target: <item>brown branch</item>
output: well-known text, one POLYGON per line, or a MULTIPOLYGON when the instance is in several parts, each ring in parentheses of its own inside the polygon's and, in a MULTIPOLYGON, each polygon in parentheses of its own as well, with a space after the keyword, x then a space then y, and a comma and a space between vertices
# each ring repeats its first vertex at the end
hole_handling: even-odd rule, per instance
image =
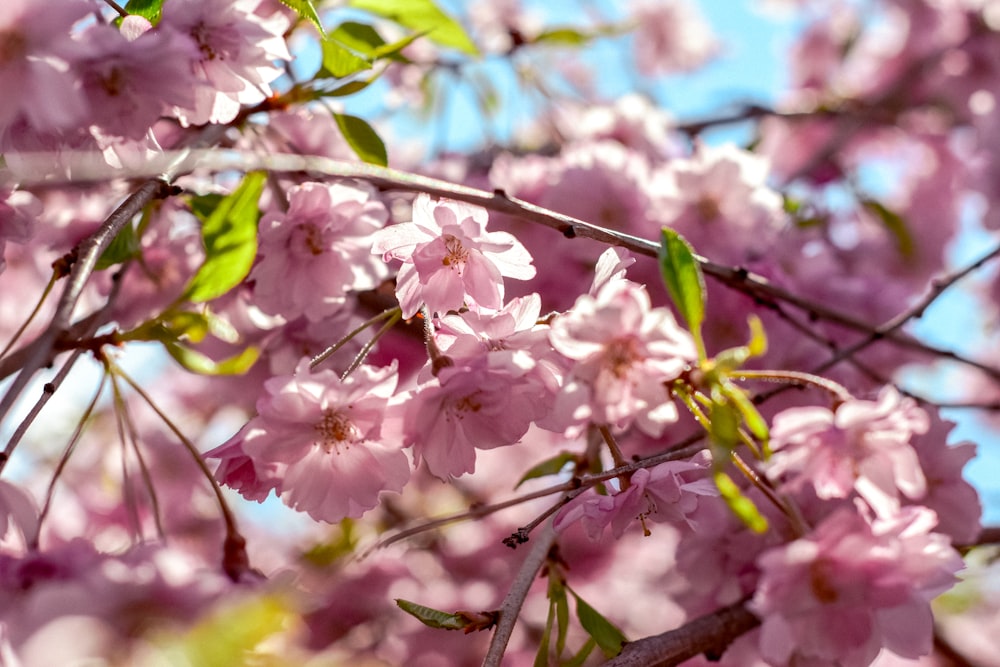
POLYGON ((79 243, 74 250, 76 258, 50 324, 34 343, 32 351, 25 359, 17 376, 0 402, 0 421, 6 415, 17 398, 37 371, 47 363, 57 343, 70 329, 73 313, 100 256, 119 232, 150 202, 159 197, 166 197, 171 190, 164 179, 157 178, 145 182, 116 209, 94 233, 79 243))
POLYGON ((499 613, 499 618, 486 655, 482 663, 483 667, 499 667, 520 612, 530 588, 556 540, 556 533, 550 522, 536 538, 535 542, 522 564, 502 603, 499 613))
MULTIPOLYGON (((284 172, 310 172, 328 177, 363 180, 383 190, 416 192, 463 202, 553 228, 568 238, 582 237, 625 248, 637 254, 657 257, 659 246, 657 242, 604 228, 509 196, 501 190, 490 192, 429 177, 376 166, 321 157, 286 154, 273 155, 202 150, 190 150, 175 155, 173 164, 178 173, 204 168, 217 171, 236 170, 244 171, 257 169, 284 172)), ((705 274, 727 286, 762 301, 780 301, 801 309, 812 319, 822 319, 868 335, 877 334, 877 326, 846 313, 795 294, 744 268, 718 264, 700 256, 696 256, 705 274)), ((972 366, 1000 380, 1000 370, 943 349, 923 343, 904 333, 894 330, 877 335, 902 347, 972 366)), ((121 177, 119 173, 94 160, 93 155, 83 154, 73 161, 73 156, 63 155, 63 161, 73 162, 74 182, 121 177)), ((22 162, 36 164, 40 174, 51 161, 47 155, 21 155, 22 162)))
POLYGON ((674 630, 628 643, 618 656, 604 663, 604 667, 671 667, 703 653, 712 658, 720 657, 733 640, 758 626, 761 621, 746 608, 745 600, 710 614, 697 618, 674 630))

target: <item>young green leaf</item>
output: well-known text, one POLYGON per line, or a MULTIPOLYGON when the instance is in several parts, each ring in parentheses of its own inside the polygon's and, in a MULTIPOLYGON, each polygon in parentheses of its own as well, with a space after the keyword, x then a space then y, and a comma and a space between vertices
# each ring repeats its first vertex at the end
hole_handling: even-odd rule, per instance
POLYGON ((432 628, 450 630, 463 630, 470 624, 467 618, 459 614, 451 614, 421 605, 402 599, 395 599, 396 603, 402 610, 416 618, 424 624, 432 628))
POLYGON ((515 489, 528 480, 545 476, 557 474, 563 470, 569 462, 575 462, 577 458, 575 454, 564 451, 556 455, 537 464, 528 470, 516 484, 515 489))
POLYGON ((445 13, 430 0, 348 0, 350 6, 387 18, 409 29, 427 34, 428 39, 442 46, 453 48, 473 56, 479 55, 479 51, 459 22, 445 13))
POLYGON ((209 215, 203 219, 202 238, 207 258, 186 288, 183 297, 193 302, 203 302, 221 296, 240 283, 249 272, 257 252, 257 225, 259 214, 258 202, 266 176, 263 172, 253 172, 246 175, 242 183, 229 195, 221 199, 209 215))
POLYGON ((321 41, 322 59, 322 67, 316 78, 327 78, 331 77, 340 79, 365 70, 371 69, 372 61, 363 55, 353 51, 331 36, 321 41))
POLYGON ((337 125, 345 139, 360 159, 367 163, 382 166, 388 166, 386 147, 374 129, 366 122, 360 118, 351 115, 334 113, 333 116, 337 125))
POLYGON ((767 422, 742 388, 726 380, 722 386, 721 390, 730 403, 736 407, 751 434, 761 442, 766 451, 769 438, 769 428, 767 422))
POLYGON ((593 637, 589 637, 577 654, 572 657, 567 661, 561 663, 561 667, 582 667, 593 650, 597 645, 593 637))
POLYGON ((664 226, 659 251, 659 260, 662 277, 670 295, 681 315, 685 320, 699 347, 699 356, 704 359, 704 352, 701 340, 700 329, 704 319, 706 289, 703 275, 690 244, 674 230, 664 226))
POLYGON ((129 0, 125 6, 126 11, 131 15, 137 15, 146 18, 150 23, 154 25, 159 21, 162 11, 162 7, 164 0, 129 0))
POLYGON ((258 348, 251 346, 234 356, 217 362, 198 351, 176 342, 164 342, 167 351, 181 366, 194 373, 205 375, 241 375, 247 372, 258 359, 260 352, 258 348))
POLYGON ((864 207, 875 214, 893 237, 897 250, 902 258, 907 260, 913 259, 916 249, 912 233, 904 218, 877 200, 866 199, 861 202, 864 207))
POLYGON ((313 0, 279 0, 284 4, 293 10, 316 27, 322 37, 326 36, 321 20, 313 0))
POLYGON ((330 33, 330 39, 359 54, 373 58, 377 49, 386 43, 379 33, 370 25, 349 21, 343 23, 330 33))
POLYGON ((552 631, 555 621, 555 602, 550 600, 546 622, 543 632, 538 644, 538 648, 533 663, 533 667, 548 667, 549 663, 550 644, 552 631))
POLYGON ((594 33, 583 32, 574 28, 562 27, 544 31, 537 35, 532 41, 533 44, 547 44, 571 46, 582 46, 587 44, 592 41, 597 35, 594 33))
POLYGON ((628 641, 624 634, 614 625, 578 596, 575 592, 571 591, 576 601, 577 617, 585 631, 590 635, 608 658, 617 656, 628 641))
POLYGON ((766 532, 768 528, 768 522, 761 514, 753 502, 741 492, 739 488, 726 472, 718 470, 713 473, 715 483, 722 497, 732 512, 752 531, 759 534, 766 532))
POLYGON ((133 225, 129 223, 122 228, 97 260, 95 270, 103 270, 139 256, 140 252, 139 238, 133 225))

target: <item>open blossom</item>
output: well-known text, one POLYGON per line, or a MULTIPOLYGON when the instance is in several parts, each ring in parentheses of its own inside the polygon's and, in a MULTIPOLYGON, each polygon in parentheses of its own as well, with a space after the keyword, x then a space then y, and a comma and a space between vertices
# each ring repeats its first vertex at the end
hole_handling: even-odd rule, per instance
POLYGON ((287 212, 267 212, 260 221, 260 260, 249 276, 255 282, 254 295, 258 305, 266 312, 281 315, 290 320, 304 315, 313 322, 330 316, 343 306, 348 290, 372 289, 386 273, 385 267, 370 255, 367 238, 388 220, 388 211, 381 202, 373 198, 369 190, 345 184, 325 184, 308 182, 289 189, 287 212))
POLYGON ((901 657, 913 658, 930 653, 933 634, 933 622, 929 601, 952 586, 963 563, 946 536, 929 532, 938 521, 933 511, 920 507, 906 507, 895 518, 870 521, 847 507, 829 516, 808 536, 765 552, 758 559, 762 575, 750 609, 763 620, 760 638, 761 652, 771 665, 834 664, 844 667, 867 667, 884 646, 901 657))
POLYGON ((677 411, 664 384, 677 378, 688 364, 696 359, 696 349, 690 334, 679 327, 670 312, 663 308, 651 308, 649 297, 644 288, 627 280, 614 280, 605 284, 595 296, 582 295, 571 310, 553 321, 549 339, 556 350, 571 361, 571 370, 555 408, 570 427, 586 421, 625 428, 634 423, 650 435, 659 435, 666 424, 677 419, 677 411))
POLYGON ((87 51, 79 56, 73 65, 88 103, 88 124, 97 125, 102 133, 133 140, 143 139, 152 125, 172 107, 194 104, 196 83, 192 74, 183 67, 165 67, 164 63, 184 62, 197 52, 190 41, 170 31, 147 31, 131 42, 122 32, 109 26, 94 25, 82 35, 87 51))
POLYGON ((607 526, 611 524, 614 537, 618 539, 632 522, 639 521, 648 535, 649 529, 645 521, 693 525, 689 516, 697 508, 699 496, 717 496, 718 492, 714 484, 706 478, 686 479, 682 474, 704 470, 704 466, 693 461, 670 461, 654 467, 636 470, 630 478, 628 487, 610 495, 599 495, 594 488, 589 489, 561 510, 554 520, 555 530, 562 530, 575 521, 580 520, 589 539, 598 540, 607 526))
POLYGON ((428 195, 422 194, 413 202, 413 221, 388 227, 375 234, 372 252, 382 254, 385 260, 398 259, 404 261, 398 272, 396 291, 404 317, 412 317, 424 303, 432 313, 444 313, 467 305, 471 308, 497 310, 502 306, 504 293, 503 277, 525 280, 535 277, 535 269, 531 264, 531 256, 514 236, 505 232, 486 232, 487 216, 485 209, 458 202, 432 200, 428 195))
POLYGON ((346 517, 357 518, 377 504, 379 495, 383 490, 400 491, 409 478, 409 463, 399 446, 382 440, 381 433, 387 403, 396 386, 397 377, 395 365, 376 370, 362 365, 342 382, 331 370, 312 372, 305 358, 292 376, 278 376, 265 382, 266 395, 257 402, 258 413, 234 439, 253 465, 252 471, 244 467, 248 464, 225 444, 216 450, 214 456, 232 453, 224 461, 233 460, 224 479, 253 488, 268 484, 268 475, 281 471, 275 488, 286 504, 319 520, 334 523, 346 517), (262 480, 258 470, 265 471, 262 480))
POLYGON ((77 122, 86 114, 87 107, 68 65, 74 58, 76 44, 69 39, 70 28, 91 9, 85 1, 66 0, 41 3, 30 0, 5 0, 0 17, 0 88, 8 93, 0 96, 0 128, 7 126, 18 116, 37 130, 46 131, 68 127, 77 122))
POLYGON ((638 68, 641 73, 648 75, 689 71, 700 66, 713 55, 717 48, 717 43, 710 31, 708 24, 688 0, 643 0, 635 3, 632 12, 636 24, 634 48, 638 68))
POLYGON ((876 401, 848 400, 834 411, 820 407, 791 408, 775 415, 771 432, 771 446, 774 452, 767 467, 769 473, 781 481, 784 488, 793 492, 805 484, 811 484, 820 498, 846 498, 855 490, 879 515, 888 515, 898 509, 900 494, 912 500, 921 499, 926 492, 926 480, 915 451, 910 442, 913 436, 928 431, 928 415, 911 400, 903 398, 893 388, 885 388, 876 401))
POLYGON ((412 446, 416 458, 425 462, 429 471, 440 479, 475 472, 476 449, 491 449, 516 443, 525 435, 532 421, 544 414, 545 404, 537 398, 542 390, 529 374, 534 366, 526 355, 516 355, 510 358, 478 357, 467 364, 443 367, 435 379, 419 387, 406 398, 403 431, 405 446, 412 446))
POLYGON ((767 159, 729 144, 715 147, 698 144, 691 158, 671 160, 654 173, 652 190, 657 198, 656 207, 663 223, 675 228, 697 249, 717 260, 738 263, 757 259, 771 251, 779 232, 784 228, 786 219, 781 196, 766 183, 771 167, 767 159))
POLYGON ((202 83, 195 88, 196 99, 193 104, 175 107, 175 113, 184 125, 199 125, 207 123, 227 123, 235 118, 242 105, 260 103, 272 93, 268 83, 281 75, 282 71, 273 61, 291 59, 282 35, 289 25, 287 18, 278 12, 267 18, 255 13, 262 0, 172 0, 164 4, 162 19, 155 30, 177 32, 190 38, 197 50, 188 60, 192 74, 202 83))

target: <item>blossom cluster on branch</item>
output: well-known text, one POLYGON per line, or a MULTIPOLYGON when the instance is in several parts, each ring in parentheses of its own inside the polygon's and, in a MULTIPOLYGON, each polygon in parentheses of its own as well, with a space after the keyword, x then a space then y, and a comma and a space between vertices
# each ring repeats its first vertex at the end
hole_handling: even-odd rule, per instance
MULTIPOLYGON (((998 602, 959 583, 966 559, 984 560, 981 499, 962 473, 976 446, 952 441, 940 405, 972 401, 987 416, 1000 394, 1000 368, 986 347, 953 350, 922 341, 906 329, 946 292, 1000 254, 1000 247, 956 268, 946 252, 970 226, 998 228, 1000 5, 990 0, 852 0, 757 3, 797 13, 804 24, 791 50, 789 88, 779 101, 689 122, 675 119, 656 91, 665 76, 679 87, 727 51, 692 0, 597 3, 567 24, 518 0, 479 0, 457 18, 431 0, 52 0, 10 0, 0 11, 0 79, 12 93, 0 101, 0 561, 0 662, 13 665, 124 664, 663 665, 878 666, 973 664, 978 645, 947 631, 998 602), (458 150, 412 145, 412 136, 445 137, 456 127, 443 112, 464 89, 476 101, 484 142, 458 150), (941 392, 913 380, 913 368, 947 365, 965 387, 941 392), (532 99, 530 122, 502 140, 491 137, 497 123, 516 117, 532 99), (620 51, 622 73, 587 66, 602 47, 620 51), (753 136, 743 144, 715 140, 712 130, 738 124, 753 136), (605 98, 610 78, 643 89, 605 98)), ((998 289, 979 273, 966 292, 995 321, 998 289)))

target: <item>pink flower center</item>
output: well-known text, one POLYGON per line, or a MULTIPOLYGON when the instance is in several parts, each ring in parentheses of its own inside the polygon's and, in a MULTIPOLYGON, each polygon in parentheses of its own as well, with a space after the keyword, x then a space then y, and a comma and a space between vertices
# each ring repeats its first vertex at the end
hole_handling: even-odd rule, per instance
POLYGON ((460 239, 450 234, 445 234, 442 236, 447 252, 442 261, 443 266, 459 266, 464 264, 468 257, 468 250, 465 249, 460 239))
POLYGON ((634 363, 640 360, 641 356, 638 352, 635 339, 631 337, 614 339, 605 346, 603 357, 605 366, 616 378, 621 379, 626 377, 634 363))
POLYGON ((127 77, 120 67, 112 67, 107 73, 100 78, 100 85, 108 95, 114 97, 119 96, 122 92, 128 88, 129 84, 127 77))
MULTIPOLYGON (((479 392, 475 392, 462 398, 454 403, 454 408, 457 413, 473 412, 477 412, 482 408, 482 404, 475 399, 479 392)), ((465 416, 459 413, 457 416, 461 419, 465 416)))
POLYGON ((830 604, 836 602, 839 597, 838 591, 831 583, 829 579, 829 572, 832 568, 834 564, 822 559, 818 559, 813 561, 809 568, 810 580, 811 589, 816 599, 825 604, 830 604))
POLYGON ((292 232, 290 246, 304 255, 320 256, 325 252, 323 235, 316 225, 309 223, 304 223, 295 226, 292 232))
POLYGON ((700 219, 705 222, 711 222, 721 217, 721 210, 718 200, 706 194, 698 200, 695 205, 695 209, 700 219))
POLYGON ((203 55, 205 60, 214 60, 218 55, 210 43, 209 38, 211 31, 202 21, 191 29, 190 35, 198 45, 199 49, 203 55))
POLYGON ((332 409, 327 409, 318 423, 313 427, 322 439, 320 444, 327 453, 335 452, 339 454, 339 445, 343 444, 346 449, 351 443, 360 440, 358 430, 348 418, 339 412, 332 409))

